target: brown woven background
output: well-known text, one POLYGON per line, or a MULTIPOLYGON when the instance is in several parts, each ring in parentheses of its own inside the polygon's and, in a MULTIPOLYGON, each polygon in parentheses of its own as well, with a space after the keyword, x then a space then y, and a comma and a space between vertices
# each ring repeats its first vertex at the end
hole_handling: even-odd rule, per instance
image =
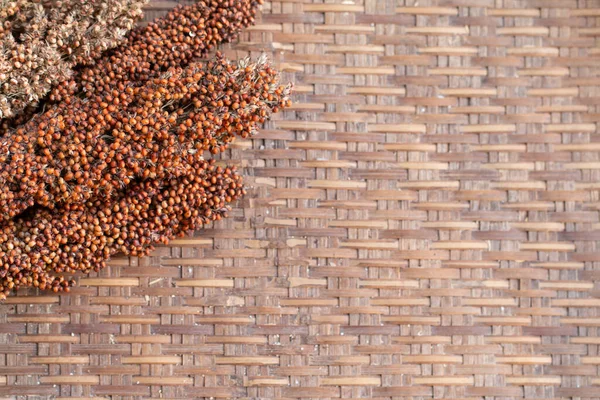
MULTIPOLYGON (((238 141, 225 158, 244 168, 250 192, 228 219, 143 259, 115 259, 108 270, 84 279, 72 295, 54 296, 21 293, 0 306, 0 399, 130 399, 259 398, 460 398, 467 399, 600 397, 600 251, 600 136, 598 132, 600 97, 600 0, 355 0, 324 4, 301 0, 278 0, 265 4, 260 24, 244 32, 240 43, 226 52, 233 59, 266 50, 296 87, 294 109, 279 115, 254 140, 238 141)), ((173 3, 157 1, 147 15, 150 19, 171 8, 173 3)))

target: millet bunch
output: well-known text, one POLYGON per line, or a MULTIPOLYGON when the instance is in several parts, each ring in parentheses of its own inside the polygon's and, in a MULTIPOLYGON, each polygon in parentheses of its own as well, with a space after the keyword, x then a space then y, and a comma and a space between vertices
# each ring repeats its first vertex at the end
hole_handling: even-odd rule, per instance
POLYGON ((142 7, 149 0, 0 0, 0 119, 9 118, 19 114, 28 106, 32 106, 46 95, 54 85, 71 77, 73 66, 91 64, 106 50, 115 47, 123 40, 125 35, 142 16, 142 7))
POLYGON ((186 174, 186 157, 190 154, 222 151, 236 136, 247 137, 274 112, 289 104, 289 87, 280 86, 277 74, 262 57, 256 64, 245 60, 235 65, 219 55, 208 63, 193 63, 184 69, 173 68, 162 77, 150 80, 142 87, 123 86, 90 98, 74 98, 69 107, 61 110, 62 114, 46 113, 0 139, 0 185, 4 188, 0 194, 0 220, 7 221, 35 205, 54 209, 66 204, 75 204, 100 197, 110 198, 115 191, 124 187, 136 179, 163 179, 186 174))
POLYGON ((73 94, 89 97, 112 91, 119 85, 130 86, 140 86, 173 67, 184 67, 194 59, 202 56, 219 44, 228 42, 237 37, 241 29, 253 23, 258 6, 264 0, 202 0, 190 6, 178 6, 166 15, 145 27, 132 30, 127 36, 127 41, 92 66, 83 69, 71 79, 61 83, 51 92, 50 101, 62 101, 70 99, 73 94))
MULTIPOLYGON (((258 6, 263 0, 201 0, 192 5, 176 7, 165 16, 144 27, 135 29, 127 33, 126 42, 101 58, 95 65, 82 68, 74 72, 70 79, 64 80, 55 87, 43 105, 54 110, 59 107, 68 106, 74 97, 85 97, 97 94, 110 94, 117 87, 143 85, 149 80, 159 76, 170 68, 186 66, 192 59, 202 56, 219 44, 233 40, 241 29, 253 23, 258 6)), ((30 108, 14 118, 5 120, 0 124, 0 136, 30 120, 36 113, 36 108, 30 108)))
POLYGON ((4 299, 13 290, 23 287, 33 287, 57 292, 68 291, 75 282, 64 277, 64 273, 71 274, 78 271, 86 273, 104 268, 107 259, 118 252, 134 256, 144 256, 152 250, 154 244, 163 243, 212 221, 225 217, 229 208, 227 204, 245 194, 240 177, 234 169, 217 167, 213 161, 204 161, 197 158, 189 166, 189 172, 177 178, 136 182, 113 198, 65 206, 59 210, 35 209, 28 215, 9 222, 0 228, 0 299, 4 299))
POLYGON ((213 161, 204 161, 204 154, 222 152, 236 136, 247 137, 274 112, 289 105, 289 87, 280 86, 278 75, 262 57, 254 64, 245 59, 234 65, 219 55, 210 61, 193 60, 220 44, 235 37, 241 28, 253 22, 256 7, 263 0, 214 0, 178 8, 154 23, 129 33, 127 43, 102 56, 95 65, 78 69, 72 79, 64 81, 53 90, 43 113, 16 118, 2 125, 6 134, 0 138, 0 257, 0 299, 16 288, 31 286, 56 292, 67 291, 75 283, 63 275, 102 269, 108 258, 118 252, 134 256, 146 255, 155 244, 163 243, 225 216, 230 203, 244 194, 243 183, 233 168, 218 168, 213 161))

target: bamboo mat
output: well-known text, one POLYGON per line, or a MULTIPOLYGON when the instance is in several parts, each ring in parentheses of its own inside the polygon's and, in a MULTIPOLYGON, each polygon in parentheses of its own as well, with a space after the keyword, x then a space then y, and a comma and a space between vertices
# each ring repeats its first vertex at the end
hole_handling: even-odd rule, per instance
MULTIPOLYGON (((140 259, 115 258, 104 272, 83 279, 72 295, 54 296, 23 292, 0 305, 0 399, 370 398, 537 399, 600 398, 600 251, 600 136, 598 132, 600 96, 600 0, 367 0, 315 3, 305 0, 275 0, 264 5, 260 24, 246 31, 238 44, 225 52, 232 59, 267 51, 296 87, 294 108, 276 117, 253 140, 239 141, 223 158, 243 167, 250 191, 228 219, 140 259)), ((174 3, 156 1, 148 11, 148 19, 165 13, 174 3)))

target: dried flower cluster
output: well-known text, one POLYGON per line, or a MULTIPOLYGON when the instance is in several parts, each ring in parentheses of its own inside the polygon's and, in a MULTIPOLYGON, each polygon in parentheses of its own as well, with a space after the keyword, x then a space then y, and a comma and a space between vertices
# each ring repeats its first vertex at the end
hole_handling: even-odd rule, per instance
POLYGON ((138 256, 146 255, 155 243, 166 243, 171 239, 227 215, 227 204, 244 194, 240 178, 233 169, 216 167, 213 162, 199 160, 192 164, 188 174, 165 181, 149 180, 136 183, 111 200, 98 200, 80 205, 67 206, 56 212, 39 209, 29 215, 6 224, 0 230, 0 298, 4 298, 13 290, 23 286, 32 286, 57 292, 67 291, 75 282, 64 278, 62 274, 78 271, 87 272, 104 268, 106 259, 118 252, 138 256))
MULTIPOLYGON (((113 50, 94 65, 76 71, 71 78, 62 82, 51 91, 48 104, 57 103, 53 107, 67 106, 74 96, 83 97, 112 92, 114 88, 121 86, 140 86, 145 84, 148 80, 159 76, 170 68, 177 67, 185 67, 192 59, 202 56, 219 44, 227 42, 235 38, 241 29, 253 23, 257 7, 264 0, 216 0, 208 1, 202 0, 192 5, 183 7, 179 6, 165 16, 145 27, 130 31, 124 44, 113 50)), ((36 111, 32 109, 10 120, 5 120, 0 127, 0 135, 30 120, 36 111)))
POLYGON ((73 67, 78 64, 91 64, 107 49, 113 48, 121 42, 125 35, 142 16, 142 7, 148 0, 0 0, 0 119, 15 116, 44 97, 56 83, 70 78, 73 67))
POLYGON ((0 141, 0 221, 0 298, 21 285, 66 292, 73 283, 61 274, 101 269, 109 257, 117 252, 133 255, 145 255, 156 243, 162 243, 225 215, 229 203, 244 194, 241 178, 230 168, 220 168, 203 158, 206 152, 214 154, 224 150, 236 136, 247 137, 274 112, 289 105, 289 87, 280 86, 277 74, 262 57, 255 63, 244 60, 234 65, 220 55, 208 62, 191 60, 221 42, 232 38, 240 28, 253 21, 255 1, 229 0, 178 8, 157 23, 130 34, 129 42, 93 66, 81 70, 81 80, 62 84, 54 94, 54 104, 25 124, 9 131, 0 141))
POLYGON ((273 112, 287 104, 287 89, 279 86, 276 73, 262 59, 258 64, 235 66, 220 57, 204 65, 193 63, 183 70, 173 69, 162 78, 155 78, 141 88, 121 87, 104 96, 95 96, 93 100, 74 98, 67 115, 47 113, 0 139, 0 185, 4 188, 0 195, 0 218, 6 222, 30 207, 37 205, 53 209, 60 205, 78 203, 97 197, 110 197, 112 193, 136 179, 161 179, 185 173, 187 155, 208 150, 216 154, 237 135, 246 137, 273 112))
POLYGON ((193 5, 176 8, 165 17, 141 29, 132 31, 128 36, 127 42, 118 48, 108 57, 102 59, 95 65, 82 70, 75 78, 61 84, 51 93, 51 100, 56 101, 68 99, 70 95, 83 91, 82 95, 89 96, 112 91, 116 85, 141 85, 172 67, 184 67, 193 59, 201 56, 213 49, 215 45, 229 41, 236 37, 241 29, 253 23, 257 5, 262 4, 262 0, 215 0, 211 1, 201 1, 193 5))

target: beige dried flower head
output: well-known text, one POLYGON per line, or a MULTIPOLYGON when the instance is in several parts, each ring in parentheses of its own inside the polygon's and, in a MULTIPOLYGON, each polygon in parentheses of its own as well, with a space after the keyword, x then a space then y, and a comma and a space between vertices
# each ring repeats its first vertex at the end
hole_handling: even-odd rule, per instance
POLYGON ((0 0, 0 119, 12 117, 23 111, 27 106, 35 103, 47 95, 53 84, 66 80, 70 77, 74 66, 80 64, 86 65, 93 64, 105 50, 115 47, 122 41, 125 35, 142 16, 142 7, 149 0, 0 0))

